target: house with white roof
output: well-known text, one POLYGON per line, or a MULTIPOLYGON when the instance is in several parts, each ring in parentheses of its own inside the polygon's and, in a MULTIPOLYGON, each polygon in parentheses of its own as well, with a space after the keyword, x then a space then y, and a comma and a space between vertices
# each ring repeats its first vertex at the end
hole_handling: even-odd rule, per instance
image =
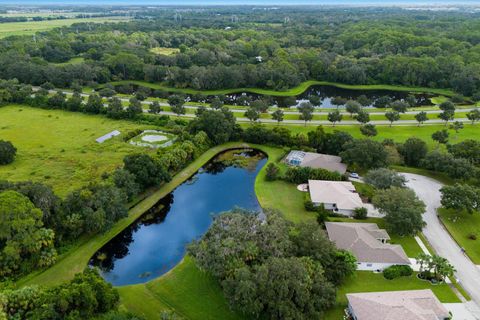
POLYGON ((389 244, 390 237, 384 229, 379 229, 376 223, 354 223, 326 222, 325 224, 329 239, 340 249, 344 249, 350 252, 357 258, 357 270, 377 271, 381 271, 393 265, 411 265, 411 262, 403 249, 400 245, 389 244))
POLYGON ((451 315, 429 288, 428 290, 395 291, 383 292, 355 293, 347 294, 348 306, 348 311, 352 319, 357 320, 444 320, 451 319, 451 315))
POLYGON ((342 161, 341 157, 331 155, 300 151, 294 150, 289 153, 285 159, 285 162, 290 165, 304 167, 319 168, 334 172, 338 172, 343 175, 347 169, 347 165, 341 162, 342 161))
POLYGON ((310 198, 314 205, 318 206, 322 204, 324 205, 325 209, 333 211, 335 213, 349 216, 353 215, 356 208, 365 207, 365 206, 355 188, 353 184, 349 181, 337 181, 315 180, 308 180, 308 189, 310 194, 310 198))

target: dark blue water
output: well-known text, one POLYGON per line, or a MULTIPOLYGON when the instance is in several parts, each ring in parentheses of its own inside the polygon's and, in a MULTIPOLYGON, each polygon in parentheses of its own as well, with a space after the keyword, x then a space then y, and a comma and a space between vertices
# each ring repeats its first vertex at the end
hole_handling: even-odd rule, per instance
POLYGON ((265 157, 257 152, 251 151, 240 153, 244 157, 256 159, 248 168, 243 167, 229 166, 224 162, 218 161, 218 157, 205 166, 190 179, 181 185, 149 211, 145 213, 143 217, 105 245, 91 260, 91 264, 99 267, 105 279, 115 285, 125 285, 145 282, 160 276, 178 264, 185 254, 185 246, 193 240, 202 236, 208 229, 212 222, 212 215, 238 207, 254 210, 260 209, 254 190, 254 184, 257 173, 266 162, 265 157))

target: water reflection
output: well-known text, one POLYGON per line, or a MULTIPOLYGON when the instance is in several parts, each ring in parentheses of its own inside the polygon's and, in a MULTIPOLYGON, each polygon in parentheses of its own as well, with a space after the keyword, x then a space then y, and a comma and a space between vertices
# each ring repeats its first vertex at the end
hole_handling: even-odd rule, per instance
POLYGON ((221 154, 207 164, 195 175, 172 192, 144 214, 140 219, 122 232, 99 250, 91 260, 91 264, 100 267, 105 278, 115 285, 122 285, 146 282, 163 274, 171 269, 181 260, 185 253, 185 246, 193 240, 204 234, 208 229, 212 221, 212 215, 219 212, 230 210, 236 206, 259 211, 260 208, 254 192, 254 183, 256 175, 266 161, 263 154, 253 151, 236 151, 221 154))

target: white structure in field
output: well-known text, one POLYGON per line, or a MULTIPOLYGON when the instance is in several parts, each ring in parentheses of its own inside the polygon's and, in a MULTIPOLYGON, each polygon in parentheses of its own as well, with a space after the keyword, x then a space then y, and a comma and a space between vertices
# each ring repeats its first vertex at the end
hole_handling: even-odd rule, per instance
POLYGON ((393 245, 388 243, 390 238, 387 232, 383 229, 379 229, 377 225, 373 223, 350 223, 326 222, 325 224, 329 238, 339 249, 343 249, 352 253, 357 259, 357 270, 380 271, 392 265, 410 265, 411 263, 403 249, 400 245, 393 245))
POLYGON ((121 134, 121 132, 117 130, 115 130, 103 136, 96 139, 97 144, 98 143, 102 143, 105 142, 105 141, 110 139, 121 134))
POLYGON ((323 204, 326 209, 342 215, 352 216, 356 208, 365 207, 365 206, 352 183, 348 181, 337 181, 315 180, 309 180, 308 183, 311 201, 317 206, 323 204))
POLYGON ((348 165, 342 163, 341 157, 323 154, 294 150, 289 153, 285 159, 285 162, 290 165, 304 167, 319 168, 334 172, 338 172, 341 174, 345 174, 348 165))
POLYGON ((359 293, 347 294, 348 306, 348 311, 352 319, 357 320, 442 320, 451 319, 451 315, 429 288, 426 290, 397 291, 379 292, 359 293))

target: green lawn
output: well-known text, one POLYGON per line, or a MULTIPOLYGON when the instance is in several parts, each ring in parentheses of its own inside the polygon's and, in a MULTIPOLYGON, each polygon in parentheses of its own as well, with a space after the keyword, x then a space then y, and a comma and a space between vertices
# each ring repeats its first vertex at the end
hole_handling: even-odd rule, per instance
POLYGON ((444 303, 456 303, 460 301, 455 294, 447 284, 436 285, 432 285, 428 282, 419 280, 415 276, 398 278, 393 280, 386 280, 382 274, 375 273, 364 271, 357 271, 354 275, 347 279, 346 283, 339 288, 337 295, 337 303, 336 307, 329 311, 326 315, 325 319, 330 320, 337 320, 342 319, 343 311, 347 305, 346 293, 370 292, 393 291, 410 290, 431 289, 440 301, 444 303))
MULTIPOLYGON (((387 126, 377 126, 378 135, 372 139, 379 141, 387 138, 395 140, 397 142, 402 142, 411 137, 417 137, 424 140, 428 144, 431 149, 437 146, 436 142, 431 139, 431 134, 439 130, 445 129, 444 125, 438 124, 440 125, 424 125, 420 127, 409 125, 411 126, 395 126, 391 127, 387 126)), ((457 136, 453 131, 449 130, 451 136, 450 143, 457 143, 467 139, 471 139, 480 140, 480 125, 473 125, 464 123, 465 129, 461 129, 457 136)), ((348 132, 349 133, 356 138, 362 138, 358 125, 344 125, 334 127, 330 125, 324 125, 325 132, 331 132, 335 130, 348 132)), ((316 125, 303 125, 281 124, 280 126, 287 128, 293 133, 301 133, 306 135, 308 132, 315 129, 316 125)), ((275 124, 265 124, 266 127, 272 128, 278 125, 275 124)), ((246 123, 242 123, 241 126, 246 128, 252 124, 246 123)))
POLYGON ((178 316, 185 319, 197 320, 210 319, 222 319, 229 320, 242 319, 244 318, 231 311, 219 285, 212 277, 201 271, 197 267, 190 257, 186 256, 182 262, 171 271, 163 276, 148 283, 122 287, 119 288, 122 306, 128 310, 149 319, 159 319, 162 312, 173 312, 178 316))
POLYGON ((59 27, 69 26, 75 23, 88 23, 86 22, 95 23, 116 22, 129 20, 125 17, 99 17, 97 18, 86 18, 82 19, 78 18, 67 19, 51 20, 38 21, 18 22, 14 22, 4 23, 0 24, 0 38, 16 35, 31 35, 37 32, 44 31, 59 27))
POLYGON ((399 172, 409 173, 421 175, 426 176, 439 181, 444 184, 449 185, 454 184, 454 180, 443 173, 433 171, 425 169, 412 167, 393 165, 392 164, 391 168, 399 172))
POLYGON ((472 214, 465 212, 459 212, 442 208, 437 211, 438 212, 442 221, 451 235, 461 247, 465 248, 466 252, 472 261, 476 264, 480 264, 480 213, 476 212, 472 214), (477 240, 468 239, 470 235, 476 235, 477 240))
POLYGON ((316 85, 323 85, 334 86, 339 88, 357 90, 387 90, 422 93, 430 93, 448 96, 454 95, 454 92, 448 89, 440 89, 421 87, 413 87, 390 85, 351 85, 325 81, 306 81, 295 87, 284 91, 278 91, 266 89, 254 88, 241 88, 212 90, 198 90, 187 88, 176 88, 165 86, 159 83, 151 83, 144 81, 124 80, 122 81, 111 82, 113 85, 130 83, 147 87, 154 89, 158 89, 171 92, 175 92, 189 94, 195 94, 214 95, 229 94, 246 92, 274 96, 295 96, 303 93, 310 87, 316 85))
POLYGON ((152 126, 140 125, 132 122, 112 120, 105 117, 55 110, 47 110, 22 106, 11 105, 0 108, 0 139, 11 141, 17 148, 17 157, 12 164, 0 167, 0 178, 12 181, 20 181, 31 180, 45 183, 53 187, 56 193, 63 196, 74 189, 99 179, 104 172, 112 171, 121 164, 125 155, 139 150, 139 148, 124 142, 122 136, 115 137, 100 144, 94 140, 114 130, 118 130, 123 134, 136 129, 152 129, 152 126))

